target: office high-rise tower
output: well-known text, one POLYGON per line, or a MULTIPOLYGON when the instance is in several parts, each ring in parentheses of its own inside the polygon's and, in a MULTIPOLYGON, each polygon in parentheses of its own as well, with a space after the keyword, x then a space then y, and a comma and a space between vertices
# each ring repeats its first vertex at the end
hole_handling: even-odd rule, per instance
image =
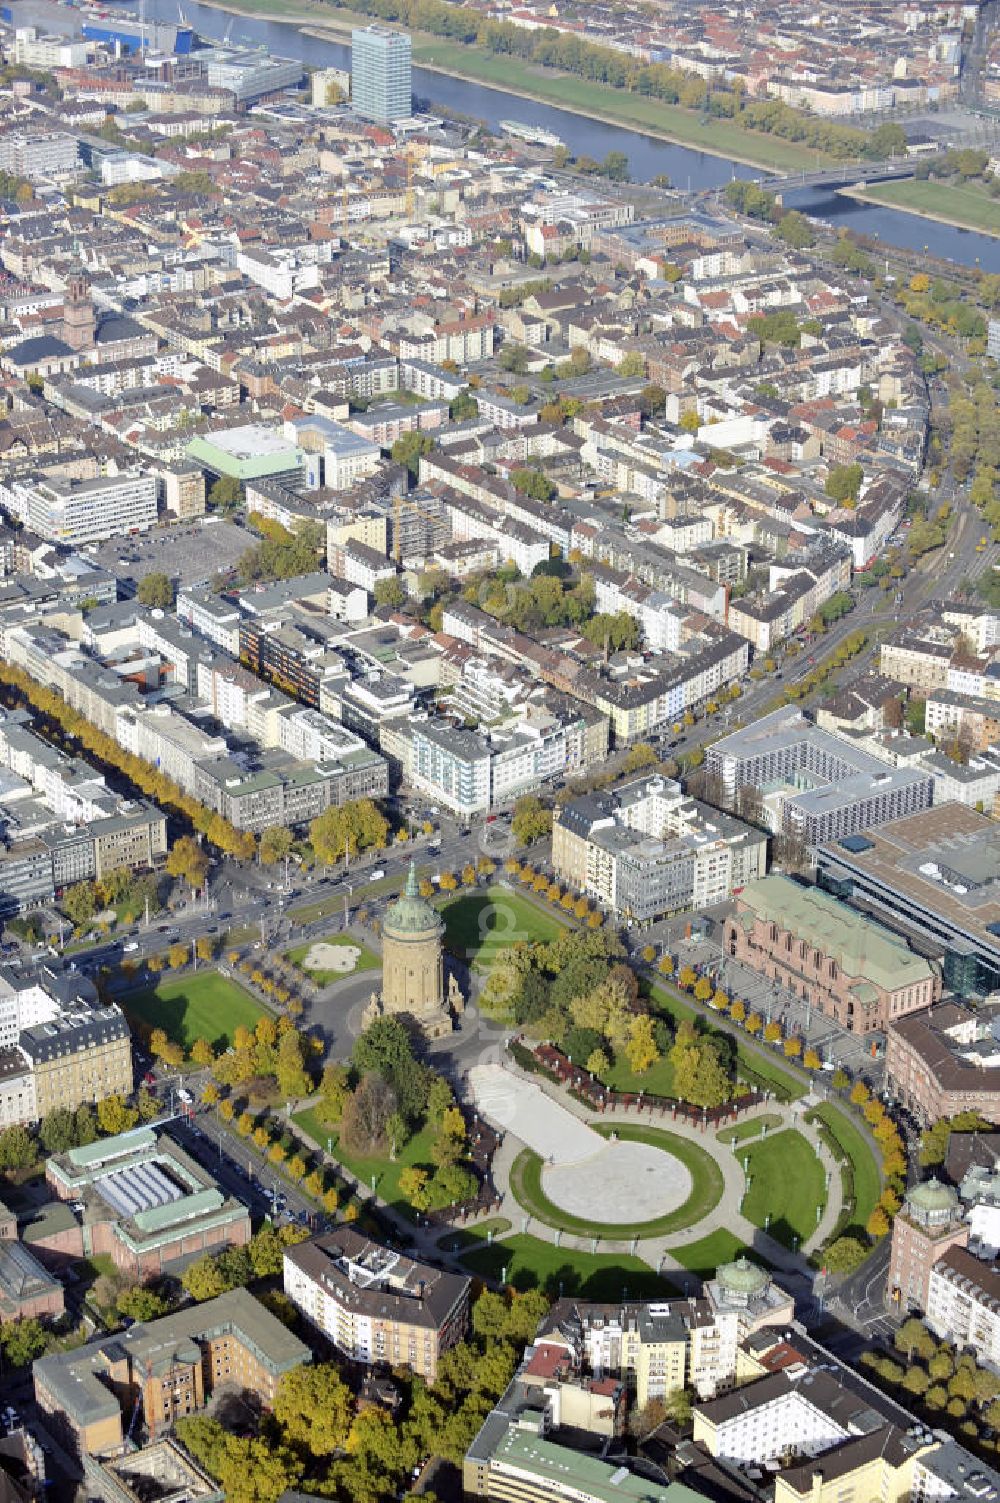
POLYGON ((386 123, 408 118, 412 111, 411 58, 411 40, 408 34, 375 25, 352 31, 351 83, 353 108, 358 114, 375 121, 386 123))

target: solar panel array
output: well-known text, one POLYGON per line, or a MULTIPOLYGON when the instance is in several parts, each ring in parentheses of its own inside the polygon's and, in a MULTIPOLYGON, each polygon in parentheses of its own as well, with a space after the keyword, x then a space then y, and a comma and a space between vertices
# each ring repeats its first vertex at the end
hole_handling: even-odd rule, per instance
POLYGON ((153 1161, 133 1165, 98 1179, 94 1187, 103 1200, 122 1217, 129 1218, 139 1213, 181 1199, 184 1191, 153 1161))

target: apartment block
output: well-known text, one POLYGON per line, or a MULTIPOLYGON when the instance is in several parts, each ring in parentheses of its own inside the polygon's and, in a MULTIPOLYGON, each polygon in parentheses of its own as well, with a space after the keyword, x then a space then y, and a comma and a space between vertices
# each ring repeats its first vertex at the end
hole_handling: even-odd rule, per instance
POLYGON ((116 1004, 101 1004, 92 982, 78 972, 52 960, 24 970, 0 965, 0 1124, 35 1123, 56 1107, 73 1109, 85 1102, 96 1102, 114 1093, 130 1094, 133 1088, 131 1041, 124 1015, 116 1004))
POLYGON ((151 1437, 178 1419, 201 1410, 217 1387, 232 1385, 255 1394, 265 1407, 272 1405, 281 1376, 313 1358, 309 1348, 247 1291, 240 1288, 153 1321, 135 1324, 110 1341, 105 1337, 72 1350, 40 1358, 33 1365, 35 1402, 62 1445, 76 1457, 119 1452, 129 1433, 135 1438, 133 1414, 151 1437))
POLYGON ((949 1248, 934 1262, 929 1275, 925 1313, 927 1323, 938 1337, 956 1345, 959 1349, 968 1348, 976 1352, 977 1360, 994 1369, 1000 1361, 1000 1275, 990 1262, 982 1261, 965 1248, 956 1245, 949 1248))
POLYGON ((991 1122, 1000 1123, 1000 1043, 994 1035, 988 1020, 955 1002, 947 1002, 898 1020, 889 1029, 886 1047, 886 1083, 900 1101, 919 1120, 927 1123, 965 1111, 975 1111, 991 1122))
POLYGON ((0 485, 0 503, 26 527, 47 540, 72 547, 147 530, 156 524, 157 516, 157 479, 152 473, 134 472, 92 479, 48 477, 23 480, 12 479, 0 485))
POLYGON ((720 778, 729 799, 748 786, 761 792, 764 815, 773 830, 797 836, 811 845, 849 836, 930 807, 933 796, 933 779, 928 772, 904 767, 894 768, 844 739, 820 729, 795 708, 780 708, 713 744, 708 750, 707 769, 720 778))
POLYGON ((468 1324, 470 1279, 418 1262, 343 1225, 330 1234, 287 1248, 284 1259, 284 1290, 311 1323, 324 1333, 344 1355, 361 1364, 406 1367, 433 1383, 441 1355, 463 1338, 468 1324))
POLYGON ((642 923, 724 901, 736 891, 766 874, 767 836, 738 819, 686 796, 677 782, 655 775, 614 789, 584 796, 557 807, 553 820, 552 859, 557 878, 594 897, 622 918, 642 923))

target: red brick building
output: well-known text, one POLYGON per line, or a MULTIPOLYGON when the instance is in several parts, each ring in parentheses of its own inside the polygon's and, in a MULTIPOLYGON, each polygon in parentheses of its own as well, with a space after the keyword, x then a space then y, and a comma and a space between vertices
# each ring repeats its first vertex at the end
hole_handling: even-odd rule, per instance
POLYGON ((952 1247, 967 1247, 970 1228, 962 1219, 959 1198, 955 1190, 936 1179, 931 1179, 914 1187, 907 1195, 902 1209, 894 1220, 887 1290, 889 1299, 901 1310, 911 1308, 926 1311, 930 1273, 936 1262, 952 1247))
POLYGON ((929 961, 911 951, 902 940, 818 888, 807 888, 784 877, 774 876, 749 884, 737 898, 737 912, 725 921, 725 953, 786 988, 845 1029, 860 1034, 887 1029, 892 1021, 910 1012, 927 1007, 940 996, 941 978, 929 961))
POLYGON ((893 1022, 887 1033, 886 1062, 886 1085, 915 1116, 926 1123, 967 1110, 977 1111, 989 1121, 1000 1124, 1000 1044, 982 1029, 976 1015, 957 1003, 951 1002, 921 1011, 893 1022))

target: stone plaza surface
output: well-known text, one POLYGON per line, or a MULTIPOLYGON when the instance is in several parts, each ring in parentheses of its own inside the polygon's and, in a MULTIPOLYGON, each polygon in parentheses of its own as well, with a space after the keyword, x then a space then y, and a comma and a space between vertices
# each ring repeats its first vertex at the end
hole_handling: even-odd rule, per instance
POLYGON ((323 972, 340 972, 347 974, 354 972, 361 954, 360 948, 352 945, 335 945, 320 941, 312 944, 304 958, 303 964, 305 969, 323 972))
POLYGON ((650 1144, 631 1141, 609 1141, 543 1093, 537 1085, 519 1079, 497 1065, 474 1066, 469 1077, 478 1110, 497 1127, 507 1130, 545 1161, 541 1179, 542 1191, 552 1203, 570 1214, 599 1223, 637 1223, 662 1216, 682 1205, 692 1192, 692 1179, 686 1167, 670 1154, 650 1144))

